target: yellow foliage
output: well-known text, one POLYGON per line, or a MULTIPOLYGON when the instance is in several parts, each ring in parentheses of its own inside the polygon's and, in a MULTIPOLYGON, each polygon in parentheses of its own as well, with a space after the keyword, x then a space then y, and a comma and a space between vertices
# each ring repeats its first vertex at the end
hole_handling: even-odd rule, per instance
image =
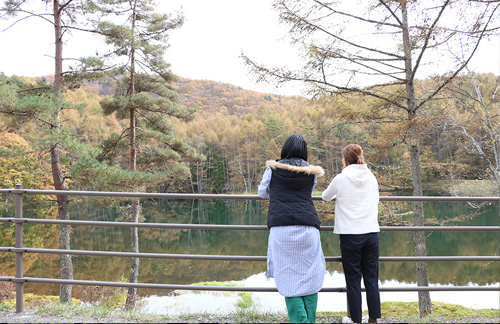
POLYGON ((0 150, 2 153, 0 156, 0 183, 2 188, 14 188, 16 184, 22 184, 24 188, 41 189, 49 189, 51 184, 50 171, 49 164, 45 161, 37 159, 35 152, 31 151, 31 148, 28 142, 21 136, 11 133, 0 134, 0 150))
POLYGON ((99 102, 101 98, 94 92, 98 92, 90 86, 85 89, 81 88, 74 90, 68 90, 66 93, 66 100, 71 103, 77 105, 83 105, 76 109, 67 109, 62 111, 62 118, 66 127, 74 130, 76 134, 82 138, 87 144, 94 145, 99 145, 104 139, 109 137, 112 132, 121 133, 123 129, 119 122, 114 114, 103 118, 101 106, 99 102), (90 88, 91 92, 86 91, 90 88))

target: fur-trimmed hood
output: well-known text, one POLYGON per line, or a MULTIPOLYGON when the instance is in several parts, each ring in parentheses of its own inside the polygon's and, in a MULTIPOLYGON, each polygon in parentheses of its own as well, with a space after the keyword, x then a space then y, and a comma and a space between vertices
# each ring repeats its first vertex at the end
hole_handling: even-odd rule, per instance
POLYGON ((284 163, 281 163, 274 160, 269 160, 267 161, 266 162, 266 167, 268 167, 272 169, 280 168, 281 169, 292 171, 298 173, 304 173, 310 175, 314 175, 320 177, 324 175, 325 174, 324 169, 320 166, 309 165, 307 166, 297 166, 284 163))

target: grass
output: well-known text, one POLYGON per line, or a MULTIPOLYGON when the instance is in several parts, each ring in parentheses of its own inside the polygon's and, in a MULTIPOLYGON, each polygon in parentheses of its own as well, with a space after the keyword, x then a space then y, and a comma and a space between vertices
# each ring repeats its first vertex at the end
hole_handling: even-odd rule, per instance
POLYGON ((203 282, 193 283, 192 286, 232 286, 236 287, 241 286, 235 282, 224 282, 214 281, 211 281, 207 282, 203 282))
MULTIPOLYGON (((192 286, 229 286, 233 287, 243 286, 233 282, 224 282, 214 281, 211 281, 207 282, 203 282, 193 283, 192 286)), ((214 292, 217 293, 222 293, 225 295, 229 295, 232 293, 227 291, 223 292, 222 291, 220 292, 214 292)), ((200 294, 202 292, 199 290, 194 290, 191 292, 200 294)))
MULTIPOLYGON (((24 302, 25 308, 32 309, 37 309, 42 306, 51 303, 59 303, 59 296, 44 296, 36 295, 29 293, 24 293, 24 302)), ((0 311, 8 311, 16 309, 16 298, 15 293, 12 293, 12 297, 4 300, 0 301, 0 311)), ((73 304, 80 304, 80 300, 72 298, 73 304)))
POLYGON ((238 294, 241 298, 236 304, 237 307, 241 309, 246 309, 250 308, 253 304, 252 294, 249 292, 239 292, 238 294))
POLYGON ((444 302, 432 302, 433 306, 433 313, 424 319, 420 319, 418 302, 386 302, 382 304, 382 313, 385 318, 394 318, 401 319, 405 322, 417 323, 424 322, 438 322, 444 318, 452 320, 456 319, 475 318, 479 317, 494 318, 498 319, 500 316, 500 309, 478 309, 478 310, 465 307, 460 305, 443 303, 444 302))
MULTIPOLYGON (((247 309, 254 305, 253 304, 252 294, 249 292, 238 292, 238 296, 241 298, 234 304, 240 309, 247 309)), ((200 282, 191 284, 194 286, 222 286, 239 287, 243 285, 233 282, 227 282, 211 281, 209 282, 200 282)), ((216 294, 221 293, 227 296, 235 293, 231 292, 225 291, 227 292, 216 292, 216 294)), ((198 290, 194 290, 193 293, 202 293, 198 290)))
POLYGON ((15 309, 15 303, 14 305, 10 305, 7 303, 0 303, 0 314, 3 313, 11 311, 15 309))
POLYGON ((102 318, 110 316, 113 314, 114 310, 106 307, 97 306, 91 307, 85 306, 81 304, 76 305, 72 305, 63 303, 55 302, 50 302, 36 309, 37 313, 42 316, 55 316, 67 318, 78 316, 85 316, 98 318, 102 318))
POLYGON ((234 318, 236 322, 241 323, 264 322, 279 323, 288 322, 288 315, 285 313, 270 313, 254 311, 254 310, 241 309, 230 315, 230 316, 234 318))
POLYGON ((80 317, 103 319, 106 318, 118 318, 129 321, 149 322, 153 322, 163 317, 136 311, 131 311, 102 306, 99 305, 90 307, 83 304, 70 305, 57 302, 50 302, 36 309, 37 315, 44 316, 53 316, 65 318, 80 317))
MULTIPOLYGON (((273 313, 261 312, 252 307, 253 303, 250 293, 245 292, 238 294, 242 297, 237 311, 227 315, 212 314, 207 312, 190 314, 183 314, 176 317, 148 314, 137 311, 129 311, 96 305, 90 307, 76 300, 73 305, 59 303, 57 296, 35 296, 26 293, 25 309, 35 311, 36 315, 66 318, 77 318, 107 319, 112 322, 117 320, 131 322, 163 322, 178 319, 185 322, 197 322, 201 318, 216 322, 222 318, 229 322, 249 323, 254 322, 288 322, 288 317, 286 313, 273 313)), ((434 323, 461 321, 471 319, 470 322, 484 321, 489 322, 498 322, 500 318, 500 309, 484 309, 476 310, 458 305, 439 302, 433 302, 433 313, 424 319, 419 318, 418 302, 385 302, 381 305, 383 318, 392 322, 419 323, 436 322, 434 323)), ((317 318, 318 322, 340 323, 346 312, 317 312, 317 318)), ((0 314, 15 311, 15 298, 0 302, 0 314)))

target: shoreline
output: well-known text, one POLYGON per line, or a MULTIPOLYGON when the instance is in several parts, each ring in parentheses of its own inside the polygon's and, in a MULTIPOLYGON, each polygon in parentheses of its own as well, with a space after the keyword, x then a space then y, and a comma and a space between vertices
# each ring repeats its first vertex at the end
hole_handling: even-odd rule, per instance
MULTIPOLYGON (((0 303, 0 323, 7 323, 136 323, 265 323, 285 323, 289 321, 286 312, 271 313, 261 312, 252 308, 242 309, 228 315, 220 315, 208 313, 188 313, 176 316, 147 314, 140 311, 127 311, 120 308, 90 307, 82 305, 73 305, 61 304, 56 301, 40 301, 27 305, 26 311, 17 314, 11 303, 8 310, 5 303, 0 303)), ((378 323, 480 323, 500 323, 500 309, 472 309, 457 305, 438 302, 433 302, 434 312, 425 318, 418 318, 418 302, 383 302, 382 307, 382 317, 378 323)), ((346 316, 346 312, 317 312, 317 323, 342 323, 342 319, 346 316)))
MULTIPOLYGON (((67 316, 41 315, 34 311, 27 311, 20 314, 12 313, 0 313, 0 322, 3 323, 289 323, 287 314, 265 314, 253 315, 246 318, 244 316, 236 315, 219 316, 208 314, 188 314, 176 317, 153 317, 146 319, 138 319, 126 317, 108 316, 102 318, 85 316, 84 315, 65 317, 67 316)), ((382 317, 377 323, 483 323, 500 323, 500 316, 495 317, 481 316, 455 317, 434 316, 430 316, 422 319, 415 317, 382 317)), ((342 323, 342 317, 335 315, 318 315, 316 323, 342 323)))

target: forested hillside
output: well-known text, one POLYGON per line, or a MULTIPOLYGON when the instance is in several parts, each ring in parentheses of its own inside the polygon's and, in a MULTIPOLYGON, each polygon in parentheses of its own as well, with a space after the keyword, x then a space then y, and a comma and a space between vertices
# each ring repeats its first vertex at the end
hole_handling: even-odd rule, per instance
MULTIPOLYGON (((186 106, 195 107, 199 110, 214 112, 220 112, 228 114, 241 116, 247 113, 255 113, 262 106, 279 107, 284 106, 288 106, 299 101, 306 102, 305 98, 297 96, 285 96, 255 92, 256 91, 246 90, 240 87, 225 83, 207 80, 192 80, 179 77, 177 81, 173 82, 179 95, 178 99, 180 103, 186 106)), ((109 95, 113 94, 116 82, 108 78, 89 83, 82 87, 88 92, 92 92, 97 93, 101 96, 109 95)), ((45 78, 50 81, 50 77, 45 78)))
MULTIPOLYGON (((313 101, 299 96, 280 96, 250 91, 228 84, 205 80, 178 79, 174 84, 178 93, 178 101, 181 105, 196 109, 195 119, 187 123, 172 120, 171 125, 177 136, 191 145, 203 158, 199 160, 186 159, 181 162, 190 169, 190 174, 185 178, 173 177, 154 183, 145 190, 173 192, 228 193, 256 192, 266 160, 278 158, 282 143, 292 133, 301 133, 308 139, 311 163, 323 166, 327 175, 319 181, 318 190, 324 189, 333 176, 341 170, 341 150, 347 143, 359 143, 364 147, 367 160, 379 179, 382 190, 410 188, 409 157, 404 143, 408 121, 398 118, 398 114, 381 101, 354 96, 334 96, 313 101), (378 122, 376 116, 390 114, 394 122, 378 122), (370 121, 363 120, 367 115, 374 116, 370 121)), ((481 107, 481 100, 492 109, 498 109, 498 77, 491 74, 463 75, 447 89, 439 100, 434 101, 423 109, 417 122, 421 130, 421 152, 425 183, 430 184, 438 180, 495 179, 487 164, 494 161, 492 141, 485 125, 488 121, 498 127, 498 114, 490 111, 487 115, 481 107), (473 79, 478 83, 476 93, 473 79)), ((13 112, 0 113, 2 165, 1 163, 2 187, 13 187, 18 181, 31 188, 47 188, 50 184, 48 157, 39 153, 44 141, 38 135, 44 123, 22 123, 13 112), (31 173, 26 171, 12 161, 20 161, 22 165, 30 166, 31 173)), ((100 103, 102 99, 113 94, 116 85, 109 80, 89 83, 65 93, 65 100, 71 104, 63 110, 64 127, 70 137, 84 144, 87 158, 101 154, 107 138, 125 133, 128 125, 114 114, 104 115, 100 103)), ((99 188, 103 186, 89 173, 71 171, 82 155, 70 154, 64 162, 72 186, 99 188)), ((36 84, 36 78, 2 77, 0 83, 4 96, 6 87, 21 80, 26 83, 36 84)), ((141 153, 146 162, 155 145, 152 141, 141 153)), ((142 171, 153 173, 160 171, 152 164, 142 163, 142 171)), ((420 80, 419 87, 423 92, 429 80, 420 80)), ((125 165, 126 156, 113 157, 125 165)))
POLYGON ((261 106, 278 107, 288 106, 299 101, 303 101, 306 99, 295 96, 292 97, 267 94, 243 89, 239 87, 229 84, 206 80, 197 80, 181 79, 181 81, 175 83, 178 88, 179 98, 182 104, 189 106, 194 106, 198 109, 208 112, 219 112, 234 115, 241 116, 248 113, 255 113, 261 106))

